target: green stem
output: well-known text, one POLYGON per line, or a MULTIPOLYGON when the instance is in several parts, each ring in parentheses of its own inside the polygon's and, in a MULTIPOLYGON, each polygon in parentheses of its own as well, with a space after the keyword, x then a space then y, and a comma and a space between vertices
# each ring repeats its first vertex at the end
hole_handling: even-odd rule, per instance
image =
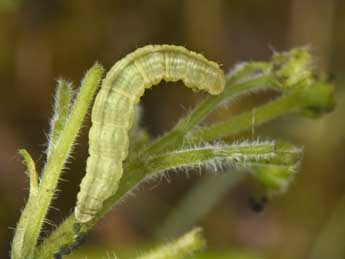
POLYGON ((255 109, 255 114, 253 111, 249 111, 236 116, 226 121, 209 126, 197 129, 191 132, 186 136, 186 140, 190 143, 196 143, 201 140, 205 141, 209 141, 219 139, 228 136, 236 134, 245 130, 250 130, 253 126, 257 126, 281 116, 284 115, 290 114, 299 110, 305 105, 301 102, 295 97, 299 97, 300 93, 296 92, 290 94, 284 95, 274 100, 255 109), (254 121, 255 121, 255 125, 252 125, 254 121))
MULTIPOLYGON (((284 158, 287 155, 285 146, 276 145, 272 143, 258 143, 250 144, 245 144, 220 146, 195 148, 194 149, 169 152, 165 154, 154 156, 148 159, 138 160, 134 163, 128 165, 118 190, 115 195, 104 202, 103 208, 91 222, 86 224, 81 225, 80 232, 86 232, 94 226, 98 220, 102 217, 131 190, 147 177, 152 177, 167 170, 186 167, 201 166, 209 166, 217 170, 217 165, 231 165, 237 167, 250 167, 250 162, 266 164, 277 156, 283 156, 279 159, 276 159, 277 163, 281 162, 284 166, 288 160, 284 158)), ((48 258, 62 247, 67 246, 74 241, 75 235, 73 231, 73 227, 77 222, 73 213, 49 236, 37 250, 36 258, 48 258)))
POLYGON ((35 164, 31 156, 28 151, 24 149, 20 149, 19 152, 19 154, 23 157, 25 164, 27 168, 28 174, 30 181, 30 190, 29 199, 31 195, 32 196, 36 195, 36 194, 38 190, 38 175, 35 164))
POLYGON ((164 150, 170 150, 178 148, 182 143, 185 134, 201 122, 220 105, 233 99, 242 94, 255 91, 262 89, 273 87, 275 83, 275 81, 272 75, 262 75, 264 76, 257 77, 244 82, 236 83, 238 79, 234 82, 233 77, 227 78, 225 90, 222 94, 215 96, 209 96, 192 110, 186 117, 179 121, 175 127, 166 134, 156 140, 147 148, 141 153, 153 155, 164 150))
POLYGON ((300 112, 310 116, 319 116, 322 112, 331 110, 333 106, 333 99, 332 97, 333 89, 326 84, 316 84, 309 87, 291 91, 255 109, 255 113, 252 111, 246 112, 236 116, 226 121, 209 126, 197 129, 191 132, 186 136, 186 140, 189 143, 197 143, 201 141, 211 141, 223 138, 250 129, 254 126, 257 126, 284 115, 300 112))
MULTIPOLYGON (((207 175, 200 179, 183 198, 168 216, 168 218, 157 229, 156 235, 161 238, 174 237, 179 235, 195 224, 213 208, 229 190, 241 181, 248 174, 241 173, 231 167, 228 171, 219 175, 207 175)), ((273 163, 283 167, 283 169, 287 169, 301 159, 302 155, 301 149, 299 149, 286 143, 279 143, 276 149, 277 155, 269 160, 269 166, 273 163)), ((253 172, 253 174, 261 183, 265 183, 263 177, 266 175, 271 178, 276 179, 275 175, 270 175, 271 172, 258 175, 258 172, 253 172)), ((289 182, 289 177, 288 175, 284 182, 289 182)), ((250 166, 258 166, 251 162, 250 162, 250 166)), ((264 164, 260 163, 259 165, 267 166, 264 164)))
POLYGON ((273 143, 255 144, 250 143, 246 145, 233 145, 216 147, 212 146, 208 147, 195 148, 188 150, 177 151, 155 156, 151 158, 147 161, 145 166, 150 173, 151 174, 162 171, 178 168, 198 166, 203 166, 210 167, 216 171, 219 169, 218 166, 222 167, 228 163, 233 166, 242 166, 248 162, 253 161, 258 161, 272 158, 275 154, 275 146, 273 143))
POLYGON ((26 220, 31 223, 26 225, 26 229, 21 229, 19 228, 15 235, 12 248, 12 259, 29 259, 33 258, 34 250, 46 215, 57 185, 60 174, 71 150, 72 146, 81 126, 88 109, 100 82, 103 72, 103 67, 97 64, 90 69, 82 83, 79 94, 74 105, 73 110, 70 116, 69 121, 61 132, 59 139, 56 144, 54 149, 51 150, 51 154, 43 171, 42 178, 35 200, 27 204, 22 214, 29 217, 27 218, 20 217, 19 226, 22 220, 26 220), (24 233, 21 240, 17 239, 17 233, 24 233))

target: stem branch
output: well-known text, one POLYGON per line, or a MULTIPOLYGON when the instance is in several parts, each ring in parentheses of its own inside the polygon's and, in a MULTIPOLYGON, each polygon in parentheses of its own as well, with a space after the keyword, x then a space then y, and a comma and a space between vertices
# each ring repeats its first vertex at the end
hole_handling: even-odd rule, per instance
POLYGON ((33 258, 34 250, 46 215, 53 196, 62 170, 70 152, 91 102, 100 82, 103 72, 102 66, 95 64, 86 75, 75 103, 68 122, 61 132, 59 139, 53 149, 51 149, 49 158, 43 172, 41 181, 38 190, 37 195, 34 200, 29 200, 23 212, 22 216, 17 226, 22 226, 21 221, 30 222, 23 228, 17 228, 14 239, 12 249, 12 259, 29 259, 33 258))

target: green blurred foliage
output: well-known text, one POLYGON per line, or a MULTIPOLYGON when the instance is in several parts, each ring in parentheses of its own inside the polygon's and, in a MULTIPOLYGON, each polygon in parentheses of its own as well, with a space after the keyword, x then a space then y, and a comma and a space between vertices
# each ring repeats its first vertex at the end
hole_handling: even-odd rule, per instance
MULTIPOLYGON (((29 149, 40 169, 45 158, 40 155, 45 146, 54 89, 57 79, 61 76, 77 83, 87 69, 97 60, 108 67, 121 57, 138 47, 151 43, 169 43, 183 45, 223 64, 224 71, 240 61, 267 59, 272 55, 272 50, 284 50, 297 46, 309 46, 316 57, 316 66, 335 76, 337 108, 332 114, 318 120, 301 119, 294 117, 285 118, 256 129, 254 136, 242 134, 241 138, 263 137, 289 139, 294 143, 305 147, 305 157, 302 170, 286 195, 276 198, 269 202, 265 211, 259 214, 252 212, 247 205, 248 198, 261 190, 248 179, 226 193, 206 216, 195 223, 204 226, 210 251, 224 251, 244 248, 267 258, 343 258, 345 254, 343 250, 345 234, 338 229, 345 229, 344 211, 345 161, 345 93, 344 89, 345 75, 345 2, 336 0, 291 0, 285 1, 233 0, 178 0, 118 1, 104 0, 94 1, 32 0, 22 1, 0 0, 0 78, 1 82, 0 113, 0 258, 7 258, 12 234, 27 195, 28 184, 17 150, 23 147, 29 149), (333 243, 329 237, 337 237, 333 243)), ((90 235, 85 245, 87 250, 93 247, 104 247, 104 253, 115 248, 130 247, 138 251, 141 243, 154 239, 154 235, 169 214, 199 178, 182 175, 166 181, 151 183, 140 189, 135 197, 128 198, 126 204, 113 210, 90 235)), ((159 134, 173 125, 184 112, 203 97, 199 94, 194 94, 182 87, 170 87, 177 84, 163 84, 146 94, 142 101, 144 112, 143 124, 153 136, 159 134)), ((61 193, 53 205, 60 210, 51 210, 49 217, 53 222, 60 222, 73 208, 79 182, 84 172, 87 149, 87 130, 85 129, 80 139, 78 147, 60 185, 61 193)), ((243 109, 270 97, 264 94, 263 98, 251 97, 242 100, 216 114, 212 120, 227 118, 243 109)), ((217 253, 210 256, 203 255, 195 258, 233 258, 228 254, 217 253)), ((256 258, 249 255, 237 255, 238 259, 256 258)), ((47 233, 54 227, 46 226, 47 233)))
MULTIPOLYGON (((219 249, 217 250, 210 250, 205 252, 201 252, 194 256, 187 257, 193 259, 264 259, 264 257, 255 254, 251 252, 245 251, 238 251, 235 249, 231 249, 232 251, 227 250, 223 251, 219 249)), ((90 259, 110 258, 114 259, 115 253, 111 252, 107 252, 96 249, 83 250, 76 252, 74 254, 66 257, 66 259, 76 259, 88 257, 86 258, 90 259)), ((120 258, 129 259, 141 252, 132 253, 120 250, 120 252, 115 254, 120 258)))

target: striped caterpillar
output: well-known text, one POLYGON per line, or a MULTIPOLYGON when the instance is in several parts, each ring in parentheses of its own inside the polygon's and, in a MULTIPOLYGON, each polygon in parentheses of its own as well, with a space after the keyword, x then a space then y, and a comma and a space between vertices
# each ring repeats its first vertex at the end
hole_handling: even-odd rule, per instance
POLYGON ((139 101, 146 88, 150 88, 162 80, 175 82, 181 79, 186 86, 195 90, 204 90, 212 94, 218 94, 223 91, 225 83, 224 75, 217 63, 208 60, 200 54, 188 50, 183 47, 170 45, 149 45, 138 49, 116 63, 107 74, 102 83, 101 89, 96 97, 91 116, 92 125, 89 134, 89 156, 87 160, 86 173, 81 183, 80 190, 77 197, 77 204, 75 210, 75 216, 78 222, 85 223, 91 220, 102 207, 104 201, 116 192, 123 172, 123 162, 127 157, 129 142, 128 132, 132 125, 134 116, 135 106, 139 101))

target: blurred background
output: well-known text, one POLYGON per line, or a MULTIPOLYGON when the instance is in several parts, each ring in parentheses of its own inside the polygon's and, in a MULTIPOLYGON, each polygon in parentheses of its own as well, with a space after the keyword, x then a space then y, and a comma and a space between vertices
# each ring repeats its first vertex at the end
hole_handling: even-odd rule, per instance
MULTIPOLYGON (((28 180, 24 173, 25 169, 17 152, 18 148, 27 148, 41 169, 45 160, 44 151, 52 108, 54 88, 58 78, 63 77, 78 85, 86 70, 97 60, 108 68, 117 60, 138 47, 155 43, 177 44, 202 53, 209 58, 222 64, 226 71, 239 61, 268 60, 275 49, 279 51, 302 45, 309 45, 315 58, 315 66, 335 76, 337 109, 321 119, 313 120, 291 116, 280 119, 256 129, 255 135, 264 138, 285 139, 306 148, 302 169, 287 194, 272 199, 262 213, 257 213, 248 208, 248 198, 262 191, 251 179, 233 180, 226 186, 213 187, 222 182, 197 175, 171 175, 169 181, 153 182, 139 189, 136 196, 128 198, 127 202, 107 215, 90 234, 84 247, 68 258, 95 258, 110 251, 136 254, 154 241, 163 242, 193 225, 203 225, 208 242, 207 252, 195 258, 278 258, 282 259, 295 258, 345 258, 345 224, 345 93, 343 85, 345 77, 345 0, 289 0, 283 1, 265 0, 175 0, 120 1, 110 0, 87 1, 39 0, 0 0, 0 238, 0 258, 7 258, 14 228, 27 198, 28 180), (184 214, 183 208, 188 202, 192 200, 194 214, 184 214), (216 190, 220 190, 209 203, 202 203, 216 190), (206 192, 195 191, 203 185, 206 192), (207 184, 213 186, 211 191, 207 184)), ((146 93, 142 101, 144 112, 142 124, 153 137, 159 135, 173 126, 181 115, 203 98, 203 94, 194 94, 184 87, 168 87, 164 83, 146 93)), ((84 129, 70 165, 59 186, 60 193, 48 218, 57 225, 72 211, 79 183, 84 171, 87 154, 87 130, 84 129)), ((225 118, 257 99, 249 98, 218 114, 213 119, 225 118)), ((47 226, 43 235, 47 235, 54 226, 47 226)), ((242 140, 252 136, 241 135, 242 140)))

